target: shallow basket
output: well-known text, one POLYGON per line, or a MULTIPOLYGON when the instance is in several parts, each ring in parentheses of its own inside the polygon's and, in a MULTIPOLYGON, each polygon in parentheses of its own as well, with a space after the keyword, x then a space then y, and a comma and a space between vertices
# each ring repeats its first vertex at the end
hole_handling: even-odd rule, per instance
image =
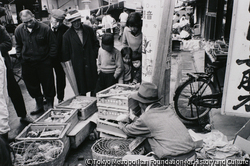
MULTIPOLYGON (((30 141, 24 140, 26 141, 21 141, 14 143, 10 145, 12 149, 15 156, 14 162, 13 162, 15 166, 21 166, 25 165, 30 166, 63 166, 65 159, 66 153, 64 150, 64 143, 60 140, 43 140, 37 141, 39 140, 34 141, 28 140, 30 141), (47 143, 49 143, 54 146, 59 147, 59 149, 50 154, 54 157, 48 160, 44 158, 40 158, 39 160, 30 160, 30 162, 21 156, 27 155, 28 150, 30 153, 31 154, 35 152, 33 151, 37 151, 37 143, 41 144, 39 145, 44 145, 47 143)), ((39 151, 38 153, 34 153, 38 156, 39 151)), ((34 154, 32 158, 34 158, 35 155, 34 154)))
MULTIPOLYGON (((134 140, 132 139, 117 139, 105 138, 101 138, 95 142, 91 148, 92 152, 92 158, 98 160, 120 160, 130 151, 129 148, 129 144, 134 140)), ((142 147, 138 147, 137 149, 133 150, 132 154, 136 155, 143 154, 144 152, 144 148, 142 147)))

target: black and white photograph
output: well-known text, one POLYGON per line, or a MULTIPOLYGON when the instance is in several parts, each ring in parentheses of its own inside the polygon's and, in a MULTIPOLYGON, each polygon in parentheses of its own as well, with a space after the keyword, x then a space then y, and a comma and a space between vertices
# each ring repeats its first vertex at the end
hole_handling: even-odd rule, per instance
POLYGON ((0 166, 250 166, 250 0, 0 0, 0 166))

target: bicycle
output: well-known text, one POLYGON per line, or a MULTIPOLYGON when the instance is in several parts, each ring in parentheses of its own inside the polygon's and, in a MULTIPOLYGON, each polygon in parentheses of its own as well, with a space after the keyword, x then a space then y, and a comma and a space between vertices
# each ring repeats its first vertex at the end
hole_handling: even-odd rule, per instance
POLYGON ((186 81, 177 88, 173 99, 174 103, 175 110, 177 114, 181 119, 189 121, 194 121, 198 120, 208 114, 212 108, 220 108, 221 106, 223 90, 218 79, 217 70, 221 68, 225 67, 226 63, 222 61, 216 61, 211 64, 206 65, 209 66, 205 70, 205 72, 199 73, 186 73, 190 77, 186 81), (217 79, 216 83, 212 80, 217 79))

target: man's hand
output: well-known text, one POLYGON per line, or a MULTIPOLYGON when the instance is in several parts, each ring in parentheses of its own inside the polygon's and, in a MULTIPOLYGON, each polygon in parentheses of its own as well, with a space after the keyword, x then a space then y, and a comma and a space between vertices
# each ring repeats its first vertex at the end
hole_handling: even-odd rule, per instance
POLYGON ((133 112, 130 108, 129 115, 129 117, 133 122, 136 117, 133 113, 133 112))
POLYGON ((129 121, 129 115, 127 114, 123 114, 119 115, 116 119, 116 121, 121 122, 123 122, 128 123, 129 121))
POLYGON ((126 125, 124 123, 119 121, 118 124, 119 129, 121 129, 126 125))

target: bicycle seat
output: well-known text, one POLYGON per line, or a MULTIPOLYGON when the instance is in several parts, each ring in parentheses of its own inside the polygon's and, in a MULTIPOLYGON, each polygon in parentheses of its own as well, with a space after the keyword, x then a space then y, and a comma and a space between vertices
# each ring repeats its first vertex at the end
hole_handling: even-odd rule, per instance
POLYGON ((208 67, 211 67, 215 69, 222 68, 226 66, 226 61, 216 61, 211 64, 207 64, 208 67))

